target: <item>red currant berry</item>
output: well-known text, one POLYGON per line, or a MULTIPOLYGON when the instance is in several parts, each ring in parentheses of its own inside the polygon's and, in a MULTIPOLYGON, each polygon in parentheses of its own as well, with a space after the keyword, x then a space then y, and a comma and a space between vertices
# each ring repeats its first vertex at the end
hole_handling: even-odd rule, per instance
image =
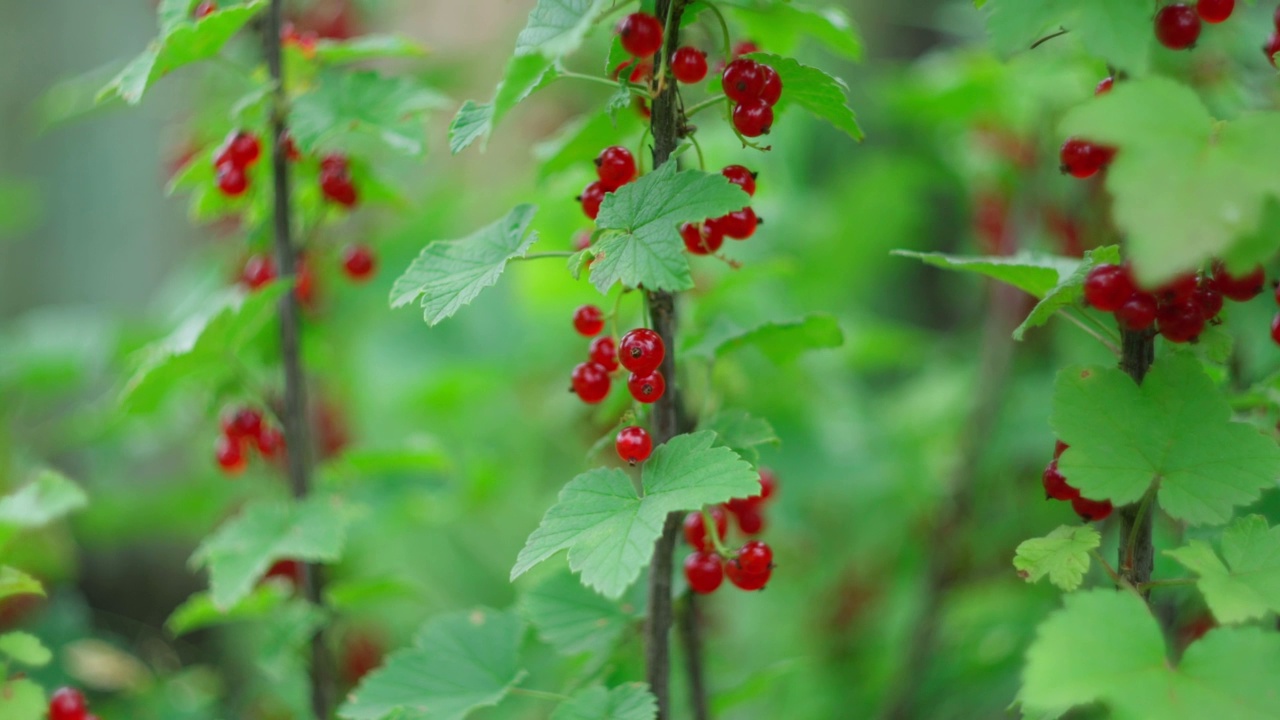
POLYGON ((722 83, 725 94, 736 103, 744 103, 748 101, 759 99, 764 89, 765 77, 762 71, 762 66, 753 60, 740 58, 728 63, 722 74, 722 83))
POLYGON ((1077 497, 1071 500, 1073 510, 1086 522, 1095 522, 1104 520, 1113 512, 1113 506, 1110 500, 1101 500, 1103 501, 1092 500, 1082 497, 1077 497))
MULTIPOLYGON (((1276 32, 1271 34, 1263 47, 1264 54, 1272 66, 1276 66, 1275 56, 1280 52, 1280 28, 1276 32)), ((1277 26, 1280 27, 1280 22, 1277 26)))
POLYGON ((1113 88, 1114 82, 1114 76, 1108 76, 1098 83, 1095 89, 1095 96, 1099 96, 1108 93, 1113 88))
POLYGON ((321 158, 320 163, 320 168, 322 173, 329 173, 346 175, 349 171, 349 161, 346 156, 338 154, 330 154, 321 158))
POLYGON ((230 414, 230 420, 224 418, 222 425, 223 431, 229 438, 238 439, 254 438, 261 432, 263 425, 263 417, 261 412, 255 409, 247 407, 243 407, 230 414))
MULTIPOLYGON (((636 63, 630 72, 629 79, 632 83, 641 84, 647 84, 653 79, 654 67, 651 61, 645 61, 636 63)), ((636 98, 638 101, 642 98, 636 98)))
POLYGON ((273 458, 284 445, 284 436, 280 430, 264 425, 255 438, 256 446, 264 458, 273 458))
POLYGON ((738 524, 739 528, 743 534, 751 536, 759 534, 764 530, 765 524, 764 517, 757 506, 753 506, 740 510, 734 514, 738 524))
POLYGON ((1201 19, 1189 5, 1178 3, 1162 7, 1155 17, 1155 34, 1160 43, 1169 49, 1176 50, 1186 49, 1194 45, 1201 32, 1201 19))
POLYGON ((736 211, 717 220, 725 235, 731 238, 742 240, 750 238, 754 234, 759 220, 750 206, 741 210, 736 211))
POLYGON ((719 556, 712 552, 704 552, 698 551, 687 556, 683 564, 686 580, 693 591, 700 594, 708 594, 715 591, 722 584, 724 576, 724 566, 719 556))
POLYGON ((671 68, 673 76, 680 82, 686 84, 695 84, 704 80, 708 72, 707 54, 693 47, 686 46, 678 49, 674 52, 671 61, 671 68))
POLYGON ((1187 301, 1160 305, 1157 315, 1157 325, 1159 333, 1168 340, 1175 343, 1183 343, 1192 341, 1200 335, 1204 328, 1205 320, 1198 305, 1192 301, 1187 301))
MULTIPOLYGON (((707 536, 704 516, 701 511, 695 511, 687 514, 683 522, 683 531, 686 542, 692 547, 696 549, 710 552, 715 546, 707 536)), ((727 534, 728 526, 728 517, 726 511, 719 506, 712 506, 708 511, 715 523, 719 539, 723 542, 727 534)))
POLYGON ((1056 458, 1046 468, 1042 475, 1042 481, 1045 492, 1046 498, 1067 501, 1073 500, 1080 495, 1078 489, 1071 487, 1058 469, 1056 458))
POLYGON ((321 171, 320 178, 321 189, 325 198, 342 206, 350 208, 357 204, 358 196, 356 189, 349 175, 344 171, 321 171))
POLYGON ((652 403, 661 398, 665 391, 665 380, 661 372, 655 370, 649 374, 641 375, 633 373, 628 380, 627 387, 634 399, 642 403, 652 403))
POLYGON ((767 584, 771 576, 772 568, 767 566, 763 571, 754 573, 748 572, 736 562, 729 562, 724 564, 724 571, 731 583, 743 590, 750 591, 762 590, 767 584))
POLYGON ((617 189, 635 178, 637 170, 636 162, 632 154, 627 148, 620 146, 612 146, 602 151, 595 160, 600 183, 605 191, 612 191, 617 189))
POLYGON ((217 10, 217 4, 211 0, 204 0, 197 5, 194 11, 194 17, 198 20, 203 19, 217 10))
POLYGON ((1060 439, 1055 441, 1055 445, 1053 457, 1054 460, 1058 460, 1069 446, 1060 439))
POLYGON ((1147 329, 1155 322, 1157 314, 1157 302, 1151 295, 1144 293, 1134 293, 1123 305, 1115 311, 1116 319, 1123 328, 1130 331, 1139 331, 1147 329))
POLYGON ((1105 312, 1115 312, 1134 294, 1135 289, 1127 269, 1122 266, 1111 264, 1102 264, 1093 268, 1086 277, 1083 290, 1085 299, 1090 306, 1105 312))
POLYGON ((612 372, 618 369, 618 359, 616 345, 612 337, 604 336, 592 341, 589 347, 589 360, 605 367, 608 371, 612 372))
POLYGON ((1064 173, 1079 179, 1086 179, 1093 176, 1105 166, 1110 158, 1106 149, 1098 145, 1076 138, 1068 138, 1060 148, 1060 170, 1064 173))
POLYGON ((297 560, 291 559, 281 559, 272 564, 265 574, 264 578, 284 578, 293 584, 295 589, 301 586, 303 583, 305 572, 305 567, 303 563, 297 560))
POLYGON ((647 375, 657 370, 660 366, 665 356, 665 346, 661 337, 657 332, 647 328, 637 328, 623 336, 619 348, 619 359, 623 367, 630 371, 639 375, 647 375))
POLYGON ((602 365, 592 362, 585 362, 576 366, 572 374, 572 389, 585 403, 592 404, 599 403, 607 397, 611 386, 609 371, 602 365))
POLYGON ((1204 22, 1214 24, 1220 23, 1225 21, 1232 15, 1235 5, 1235 0, 1198 0, 1196 7, 1196 11, 1199 16, 1204 22))
POLYGON ((622 19, 617 28, 617 32, 623 47, 627 52, 636 57, 646 57, 652 55, 661 49, 663 42, 663 27, 661 21, 654 16, 646 13, 634 13, 622 19))
POLYGON ((607 191, 601 182, 597 181, 591 183, 586 186, 581 194, 576 198, 581 204, 583 211, 589 219, 595 220, 598 216, 602 202, 607 191))
POLYGON ((1187 273, 1175 277, 1155 289, 1154 294, 1159 304, 1180 304, 1189 302, 1192 298, 1198 285, 1198 281, 1195 273, 1187 273))
POLYGON ((301 153, 290 134, 286 133, 283 138, 286 159, 295 163, 303 158, 301 153))
POLYGON ((772 565, 773 553, 769 545, 762 541, 755 540, 747 543, 739 550, 735 561, 744 572, 751 575, 758 575, 769 569, 772 565))
POLYGON ((621 430, 616 437, 615 448, 620 458, 633 466, 648 459, 652 451, 652 440, 649 433, 643 428, 636 426, 629 426, 621 430))
POLYGON ((74 688, 61 687, 52 694, 48 708, 49 720, 83 720, 87 707, 87 703, 82 693, 74 688))
POLYGON ((605 323, 603 311, 598 307, 593 305, 583 305, 576 310, 573 316, 573 326, 578 333, 586 337, 592 337, 598 334, 603 330, 605 323))
POLYGON ((1206 282, 1202 281, 1193 294, 1192 300, 1200 309, 1202 315, 1207 321, 1215 318, 1222 310, 1224 303, 1224 298, 1213 282, 1206 282))
POLYGON ((1213 282, 1216 288, 1223 296, 1237 302, 1244 302, 1252 299, 1263 292, 1265 282, 1265 272, 1263 267, 1259 265, 1245 275, 1235 276, 1227 272, 1224 266, 1219 265, 1214 268, 1213 282))
POLYGON ((697 255, 708 255, 717 251, 723 242, 723 233, 716 233, 712 238, 703 232, 704 228, 702 224, 686 223, 680 227, 681 237, 688 252, 697 255))
POLYGON ((234 476, 240 474, 246 468, 246 460, 240 438, 224 434, 219 436, 215 444, 215 460, 225 474, 234 476))
POLYGON ((1280 314, 1277 314, 1273 319, 1271 326, 1271 332, 1270 334, 1273 341, 1278 345, 1280 345, 1280 314))
POLYGON ((761 72, 764 79, 760 99, 770 106, 774 106, 780 100, 783 88, 782 82, 780 76, 773 68, 766 65, 761 65, 761 72))
POLYGON ((731 183, 738 185, 749 195, 754 196, 756 189, 756 174, 741 165, 731 165, 726 167, 722 171, 722 175, 728 179, 731 183))
POLYGON ((241 280, 250 290, 256 290, 276 279, 277 273, 274 260, 271 256, 263 254, 256 254, 249 257, 242 271, 241 280))
POLYGON ((243 168, 230 162, 225 162, 217 166, 216 179, 219 190, 228 197, 234 197, 242 195, 248 187, 248 178, 243 168))
POLYGON ((352 244, 345 247, 342 252, 342 263, 345 274, 353 281, 365 281, 372 277, 376 268, 376 260, 372 249, 362 244, 352 244))
POLYGON ((777 488, 777 478, 775 473, 771 470, 767 468, 760 468, 758 472, 761 486, 761 491, 758 497, 761 502, 769 500, 776 494, 777 488))
POLYGON ((242 167, 247 167, 255 163, 261 157, 261 143, 257 137, 244 131, 237 131, 228 137, 226 144, 225 158, 242 167))
MULTIPOLYGON (((732 49, 733 57, 736 58, 753 53, 760 52, 760 47, 754 42, 750 40, 744 40, 736 44, 732 49)), ((1280 26, 1280 19, 1276 22, 1280 26)))
POLYGON ((772 108, 762 100, 756 99, 735 106, 732 115, 733 124, 739 133, 745 137, 752 138, 768 134, 774 121, 774 116, 772 108))

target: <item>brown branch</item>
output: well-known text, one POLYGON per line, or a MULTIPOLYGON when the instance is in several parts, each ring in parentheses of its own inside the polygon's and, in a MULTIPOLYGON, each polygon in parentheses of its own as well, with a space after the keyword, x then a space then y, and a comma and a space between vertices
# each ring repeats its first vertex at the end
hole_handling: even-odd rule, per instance
MULTIPOLYGON (((1147 588, 1142 591, 1143 597, 1149 599, 1150 590, 1147 586, 1151 579, 1154 563, 1154 550, 1152 538, 1152 520, 1154 513, 1153 499, 1147 498, 1142 502, 1130 504, 1118 509, 1121 522, 1117 570, 1124 581, 1136 588, 1147 588)), ((1151 330, 1135 332, 1124 330, 1122 334, 1122 348, 1121 369, 1133 378, 1136 383, 1141 384, 1154 360, 1154 334, 1151 330)))

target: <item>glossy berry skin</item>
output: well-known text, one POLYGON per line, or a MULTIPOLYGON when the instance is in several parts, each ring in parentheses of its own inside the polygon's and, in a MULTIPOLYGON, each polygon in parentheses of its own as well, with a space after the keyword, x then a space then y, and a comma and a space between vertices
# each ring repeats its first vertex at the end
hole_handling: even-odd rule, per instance
POLYGON ((708 226, 702 224, 686 223, 679 228, 681 236, 687 251, 696 255, 709 255, 717 251, 723 245, 724 233, 715 230, 715 226, 710 226, 711 232, 707 232, 708 226))
POLYGON ((1087 303, 1096 309, 1106 312, 1115 312, 1136 292, 1133 283, 1126 268, 1112 264, 1101 264, 1089 271, 1084 284, 1084 296, 1087 303))
POLYGON ((1183 343, 1192 341, 1200 335, 1204 328, 1205 320, 1198 306, 1192 301, 1161 305, 1157 313, 1157 327, 1159 332, 1165 339, 1175 343, 1183 343))
POLYGON ((615 439, 615 449, 621 459, 633 466, 646 460, 650 457, 652 450, 652 440, 650 434, 643 428, 636 426, 631 426, 621 429, 615 439))
POLYGON ((356 282, 366 281, 372 277, 376 269, 376 260, 372 249, 362 244, 352 244, 345 247, 342 252, 342 267, 347 277, 356 282))
POLYGON ((1104 520, 1113 512, 1113 506, 1110 500, 1104 500, 1100 501, 1092 500, 1082 497, 1077 497, 1071 500, 1073 510, 1084 520, 1088 522, 1095 522, 1104 520))
POLYGON ((573 326, 578 333, 586 337, 592 337, 598 334, 603 330, 605 322, 603 312, 599 307, 592 305, 582 305, 573 314, 573 326))
POLYGON ((604 336, 592 341, 589 347, 589 357, 590 361, 597 363, 612 372, 618 369, 618 360, 616 344, 612 337, 604 336))
POLYGON ((1238 302, 1244 302, 1252 299, 1263 292, 1265 282, 1265 272, 1261 264, 1245 275, 1237 276, 1229 274, 1223 266, 1219 265, 1215 269, 1213 277, 1213 283, 1216 289, 1225 297, 1238 302))
POLYGON ((645 13, 634 13, 622 19, 617 28, 617 32, 623 47, 627 52, 636 57, 646 57, 652 55, 661 49, 663 42, 663 27, 661 21, 655 16, 645 13))
POLYGON ((735 517, 741 532, 746 535, 757 535, 764 531, 765 524, 764 517, 757 506, 752 506, 735 513, 735 517))
POLYGON ((592 362, 586 362, 578 365, 574 368, 571 379, 573 391, 578 395, 581 400, 589 404, 599 403, 607 397, 611 386, 609 371, 602 365, 592 362))
POLYGON ((720 227, 726 236, 740 240, 749 239, 757 229, 758 219, 751 207, 741 209, 719 219, 720 227))
POLYGON ((229 197, 236 197, 242 195, 248 188, 248 179, 243 167, 227 162, 217 166, 216 177, 217 186, 222 194, 229 197))
POLYGON ((1224 303, 1223 294, 1211 283, 1202 282, 1193 293, 1192 300, 1200 310, 1205 320, 1210 320, 1216 317, 1222 310, 1224 303))
POLYGON ((1086 179, 1093 176, 1103 168, 1109 160, 1109 153, 1101 146, 1076 138, 1068 138, 1060 148, 1060 170, 1078 179, 1086 179))
POLYGON ((242 167, 247 167, 255 163, 261 156, 261 143, 257 137, 244 131, 237 131, 228 136, 222 155, 218 162, 229 161, 242 167))
POLYGON ((1196 11, 1202 21, 1207 23, 1216 24, 1226 21, 1233 13, 1235 6, 1235 0, 1197 0, 1196 11))
POLYGON ((1114 82, 1114 77, 1108 76, 1098 83, 1095 89, 1095 96, 1100 96, 1108 93, 1113 88, 1114 82))
POLYGON ((628 390, 636 401, 647 404, 655 402, 662 397, 665 391, 665 380, 661 372, 655 371, 646 375, 632 374, 627 381, 628 390))
POLYGON ((726 167, 722 171, 722 175, 727 178, 730 182, 739 186, 750 196, 754 196, 757 187, 756 178, 756 174, 745 167, 740 165, 731 165, 726 167))
POLYGON ((760 99, 770 106, 774 106, 780 100, 783 88, 782 82, 778 73, 772 68, 766 65, 761 65, 761 73, 764 78, 760 95, 760 99))
POLYGON ((1185 4, 1179 3, 1162 7, 1155 17, 1155 33, 1159 43, 1172 50, 1181 50, 1194 46, 1201 32, 1201 22, 1200 17, 1193 8, 1185 4))
POLYGON ((725 563, 724 572, 732 584, 745 591, 755 591, 764 589, 770 579, 772 572, 772 567, 767 567, 763 571, 755 573, 748 572, 735 562, 725 563))
POLYGON ((1056 457, 1046 468, 1042 475, 1042 482, 1047 499, 1070 501, 1079 496, 1079 490, 1070 486, 1058 468, 1056 457))
POLYGON ((83 720, 87 710, 87 703, 81 692, 73 688, 63 686, 52 694, 48 710, 49 720, 83 720))
POLYGON ((203 2, 199 3, 194 11, 194 17, 198 20, 203 19, 217 10, 217 4, 211 0, 204 0, 203 2))
POLYGON ((732 116, 733 123, 738 132, 745 137, 752 138, 768 134, 774 121, 774 115, 772 107, 759 98, 738 105, 733 109, 732 116))
POLYGON ((665 356, 665 346, 661 337, 657 332, 647 328, 637 328, 623 336, 619 345, 619 360, 622 366, 633 373, 643 376, 657 371, 665 356))
POLYGON ((768 570, 772 566, 773 553, 769 545, 762 541, 754 540, 745 544, 738 552, 737 558, 732 562, 736 562, 743 572, 750 575, 758 575, 768 570))
POLYGON ((686 557, 683 564, 685 577, 690 587, 695 593, 706 594, 714 592, 723 582, 725 571, 721 558, 716 553, 697 551, 686 557))
POLYGON ((596 181, 587 185, 577 199, 581 204, 584 213, 590 220, 595 220, 598 216, 602 202, 607 191, 602 182, 596 181))
POLYGON ((728 63, 722 74, 722 83, 725 94, 734 102, 739 104, 759 99, 764 89, 765 77, 761 65, 753 60, 740 58, 728 63))
POLYGON ((673 53, 671 60, 671 71, 676 80, 685 84, 695 84, 703 81, 708 73, 707 54, 693 47, 686 46, 678 49, 673 53))
POLYGON ((276 279, 277 273, 274 260, 270 255, 256 254, 248 258, 242 272, 241 279, 243 283, 253 291, 276 279))
POLYGON ((240 474, 245 468, 247 463, 243 451, 243 446, 240 438, 233 438, 226 435, 220 435, 215 444, 215 459, 218 465, 225 474, 234 476, 240 474))
POLYGON ((613 191, 634 179, 637 172, 636 162, 632 154, 627 148, 620 146, 612 146, 602 151, 595 160, 600 183, 605 191, 613 191))
POLYGON ((1140 331, 1148 328, 1156 321, 1158 308, 1154 297, 1145 293, 1134 293, 1123 305, 1115 311, 1115 316, 1121 327, 1130 331, 1140 331))
MULTIPOLYGON (((714 546, 707 535, 704 517, 702 511, 694 511, 687 514, 683 522, 683 532, 686 542, 695 549, 711 552, 714 546)), ((728 515, 720 506, 712 506, 708 511, 715 523, 719 539, 723 542, 727 534, 728 526, 728 515)))

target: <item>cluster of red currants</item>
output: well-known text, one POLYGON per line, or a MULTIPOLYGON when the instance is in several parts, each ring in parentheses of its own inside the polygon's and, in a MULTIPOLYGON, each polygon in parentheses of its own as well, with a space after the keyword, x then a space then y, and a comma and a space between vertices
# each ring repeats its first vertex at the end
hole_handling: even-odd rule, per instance
POLYGON ((97 715, 88 713, 88 704, 82 693, 74 688, 62 687, 52 694, 48 709, 48 720, 98 720, 97 715))
MULTIPOLYGON (((1073 137, 1067 139, 1061 147, 1059 155, 1061 172, 1079 179, 1088 179, 1104 169, 1112 162, 1117 151, 1115 147, 1094 143, 1078 138, 1073 137)), ((1110 91, 1114 83, 1114 77, 1108 76, 1098 83, 1095 90, 1095 96, 1100 96, 1110 91)))
POLYGON ((1180 50, 1193 47, 1199 38, 1203 22, 1213 24, 1222 23, 1232 15, 1235 7, 1235 0, 1198 0, 1194 8, 1187 4, 1181 3, 1170 4, 1162 8, 1156 13, 1154 21, 1155 34, 1159 42, 1166 47, 1173 50, 1180 50))
POLYGON ((685 577, 694 593, 706 594, 715 591, 727 575, 731 583, 741 589, 750 591, 763 589, 770 579, 774 566, 772 562, 773 554, 768 544, 758 540, 748 541, 735 552, 725 549, 724 544, 728 531, 728 515, 734 515, 741 533, 748 536, 757 535, 764 530, 763 505, 776 494, 777 478, 769 469, 761 468, 759 473, 761 489, 759 494, 746 498, 731 500, 723 506, 713 506, 704 511, 691 512, 686 516, 683 526, 685 540, 695 550, 683 560, 685 577), (709 535, 706 522, 708 515, 715 526, 715 537, 709 535))
POLYGON ((214 155, 214 165, 216 173, 216 180, 219 190, 228 197, 235 197, 243 194, 249 186, 248 169, 258 161, 261 155, 261 143, 256 136, 241 130, 235 130, 230 133, 214 155))
POLYGON ((774 121, 774 107, 782 95, 782 81, 777 72, 771 67, 747 58, 736 58, 727 65, 722 74, 722 84, 725 95, 733 102, 732 122, 738 133, 751 139, 769 133, 774 121))
POLYGON ((1248 301, 1262 292, 1265 282, 1265 274, 1261 265, 1245 275, 1232 275, 1220 264, 1215 264, 1211 273, 1189 273, 1179 276, 1150 292, 1145 291, 1138 287, 1127 265, 1102 264, 1092 269, 1086 277, 1084 285, 1084 296, 1087 303, 1098 310, 1114 313, 1120 328, 1131 331, 1144 331, 1154 326, 1165 339, 1178 344, 1193 341, 1200 335, 1207 323, 1216 319, 1224 304, 1224 298, 1239 302, 1248 301))
POLYGON ((357 204, 358 196, 355 186, 351 179, 348 160, 344 155, 332 154, 322 158, 320 165, 319 183, 323 194, 326 199, 347 208, 352 208, 357 204))
MULTIPOLYGON (((627 382, 628 390, 636 401, 646 404, 656 402, 665 392, 665 380, 659 368, 665 356, 665 346, 659 334, 649 328, 637 328, 625 334, 617 345, 609 335, 597 338, 589 345, 589 359, 575 367, 572 374, 572 389, 585 403, 594 404, 603 401, 611 390, 611 374, 619 369, 619 365, 630 372, 627 382)), ((594 337, 604 329, 604 316, 599 307, 586 305, 577 309, 573 318, 573 324, 578 333, 586 337, 594 337)))
POLYGON ((594 161, 598 179, 588 184, 576 199, 589 219, 594 220, 598 217, 600 207, 606 194, 614 192, 637 177, 637 166, 634 156, 627 148, 620 146, 612 146, 603 150, 594 161))
POLYGON ((1093 500, 1082 497, 1079 490, 1069 485, 1058 468, 1058 461, 1061 455, 1069 446, 1057 440, 1053 458, 1044 471, 1042 477, 1042 482, 1047 499, 1069 501, 1074 511, 1085 521, 1094 522, 1106 519, 1113 512, 1113 503, 1109 500, 1093 500))
MULTIPOLYGON (((725 237, 741 240, 749 239, 755 232, 758 225, 762 222, 751 207, 747 206, 742 209, 717 218, 708 219, 700 223, 686 223, 680 227, 680 233, 688 252, 698 255, 707 255, 716 252, 722 245, 725 237)), ((740 165, 730 165, 722 170, 722 174, 732 183, 738 185, 751 196, 755 194, 757 174, 740 165)))
POLYGON ((215 443, 215 459, 222 471, 229 476, 239 475, 246 468, 248 460, 247 450, 257 449, 264 459, 273 460, 285 446, 282 432, 268 423, 259 410, 247 406, 224 411, 220 422, 221 432, 215 443))

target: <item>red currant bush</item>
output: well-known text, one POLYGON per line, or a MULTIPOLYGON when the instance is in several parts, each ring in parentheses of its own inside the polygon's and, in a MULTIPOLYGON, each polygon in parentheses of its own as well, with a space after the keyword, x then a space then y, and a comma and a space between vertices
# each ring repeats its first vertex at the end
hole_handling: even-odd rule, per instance
POLYGON ((643 428, 636 426, 631 426, 621 429, 616 437, 615 446, 617 453, 622 460, 633 466, 648 459, 652 451, 652 440, 649 433, 643 428))

